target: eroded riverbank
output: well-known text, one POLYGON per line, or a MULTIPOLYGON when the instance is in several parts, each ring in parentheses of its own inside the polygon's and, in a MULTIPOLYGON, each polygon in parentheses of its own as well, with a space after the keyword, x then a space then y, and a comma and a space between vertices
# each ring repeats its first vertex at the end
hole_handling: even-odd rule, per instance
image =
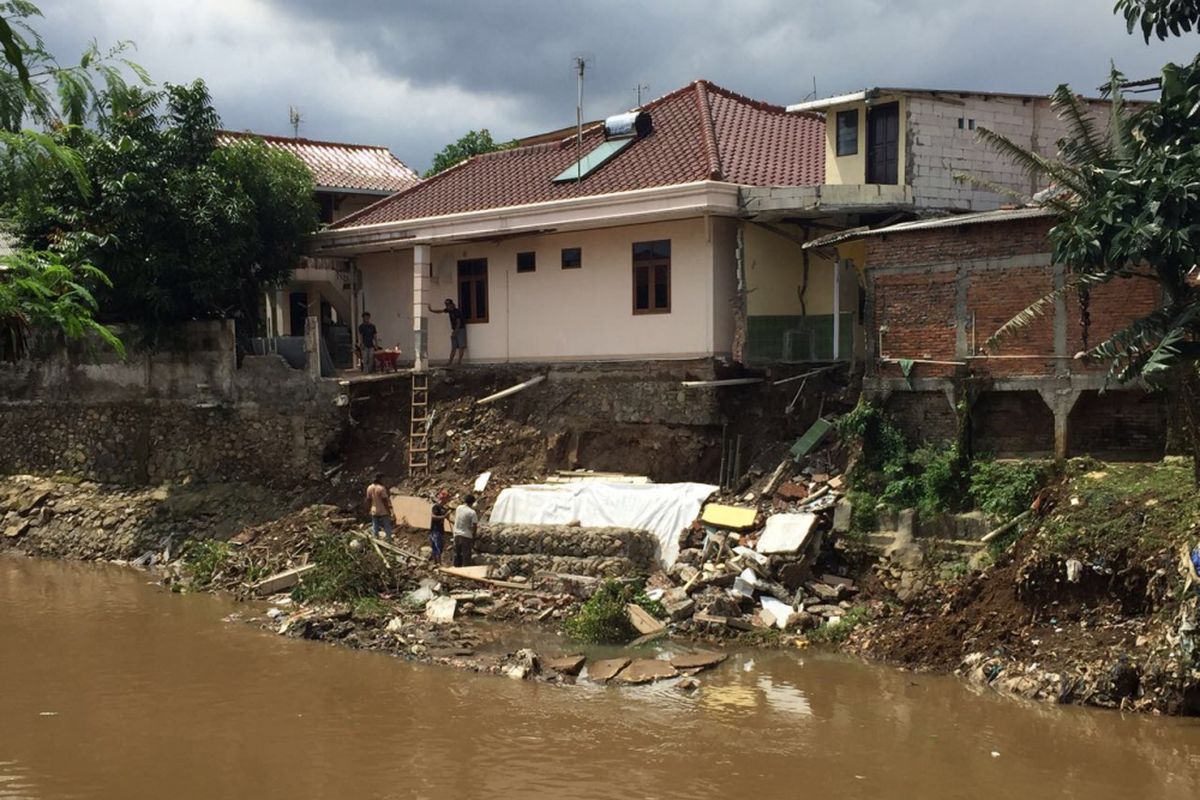
POLYGON ((618 689, 587 684, 571 687, 501 680, 260 633, 250 626, 222 621, 248 606, 209 594, 173 596, 136 571, 105 565, 0 556, 0 622, 5 654, 0 667, 0 795, 15 797, 330 797, 763 797, 829 793, 847 797, 925 797, 1191 798, 1200 764, 1200 725, 1188 720, 1163 720, 1022 704, 988 693, 974 693, 955 679, 905 673, 830 656, 793 652, 738 651, 691 697, 659 685, 618 689))

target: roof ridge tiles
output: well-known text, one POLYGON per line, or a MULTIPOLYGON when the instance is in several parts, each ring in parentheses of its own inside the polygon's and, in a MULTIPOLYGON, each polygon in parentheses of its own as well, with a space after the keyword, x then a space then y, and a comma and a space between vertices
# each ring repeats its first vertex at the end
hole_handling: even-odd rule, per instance
POLYGON ((693 84, 695 91, 695 99, 701 120, 701 135, 708 164, 708 177, 713 180, 723 180, 717 136, 706 90, 706 81, 697 81, 693 84))

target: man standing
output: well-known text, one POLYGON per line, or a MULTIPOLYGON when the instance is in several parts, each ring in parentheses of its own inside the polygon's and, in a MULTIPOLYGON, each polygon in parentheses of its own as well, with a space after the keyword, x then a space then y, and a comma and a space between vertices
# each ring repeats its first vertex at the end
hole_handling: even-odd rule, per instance
POLYGON ((375 364, 374 352, 377 344, 377 328, 371 321, 370 313, 364 312, 358 329, 359 333, 362 358, 362 371, 368 373, 374 372, 375 364))
POLYGON ((385 533, 383 538, 390 540, 393 535, 393 516, 389 491, 383 484, 383 477, 382 473, 376 473, 372 482, 366 489, 366 500, 371 518, 373 535, 379 538, 381 530, 385 533))
POLYGON ((453 567, 467 567, 472 565, 472 553, 473 541, 477 528, 478 516, 473 507, 476 499, 473 494, 466 494, 463 504, 456 509, 453 532, 453 567))
POLYGON ((450 493, 443 489, 437 493, 436 500, 431 509, 430 542, 432 563, 440 566, 444 545, 445 522, 449 514, 449 510, 446 505, 450 498, 450 493))
POLYGON ((466 322, 464 312, 457 307, 453 300, 447 298, 444 302, 444 309, 436 309, 427 303, 427 307, 432 313, 447 314, 449 318, 451 333, 451 351, 448 366, 454 366, 456 353, 460 366, 465 355, 466 345, 466 322))

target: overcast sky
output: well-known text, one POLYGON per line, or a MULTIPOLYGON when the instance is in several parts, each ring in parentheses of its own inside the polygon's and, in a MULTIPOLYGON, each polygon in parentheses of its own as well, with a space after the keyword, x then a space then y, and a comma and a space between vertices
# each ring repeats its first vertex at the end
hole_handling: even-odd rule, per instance
POLYGON ((635 106, 637 84, 650 85, 645 98, 658 96, 700 77, 764 101, 788 105, 812 95, 814 76, 818 95, 826 96, 878 85, 1047 93, 1062 81, 1090 94, 1106 78, 1110 58, 1130 77, 1151 77, 1165 61, 1191 58, 1200 37, 1146 46, 1111 13, 1113 0, 688 0, 246 0, 39 0, 46 19, 36 23, 59 60, 73 59, 89 38, 106 45, 125 38, 137 43, 136 58, 159 83, 205 79, 226 127, 288 135, 288 107, 295 104, 302 112, 301 136, 386 145, 414 169, 425 170, 435 152, 467 130, 487 127, 499 141, 575 124, 574 55, 586 54, 585 116, 595 119, 635 106))

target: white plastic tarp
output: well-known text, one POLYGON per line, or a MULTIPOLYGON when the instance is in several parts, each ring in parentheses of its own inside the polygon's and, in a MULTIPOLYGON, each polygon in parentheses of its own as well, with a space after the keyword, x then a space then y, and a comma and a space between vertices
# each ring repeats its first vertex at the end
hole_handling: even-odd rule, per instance
POLYGON ((705 500, 717 490, 716 486, 696 483, 636 484, 596 481, 576 483, 515 486, 502 490, 494 505, 488 521, 493 524, 565 524, 577 521, 583 527, 612 527, 647 530, 655 534, 659 541, 659 558, 665 568, 673 565, 678 555, 681 532, 695 521, 705 500))

